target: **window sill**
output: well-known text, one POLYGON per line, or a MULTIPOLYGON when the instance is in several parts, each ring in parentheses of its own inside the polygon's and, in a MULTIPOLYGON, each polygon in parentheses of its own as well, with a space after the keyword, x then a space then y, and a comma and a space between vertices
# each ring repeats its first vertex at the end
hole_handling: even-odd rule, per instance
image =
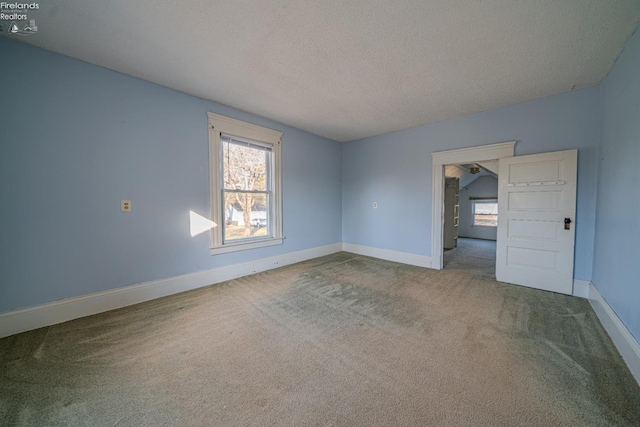
POLYGON ((232 243, 217 247, 210 247, 211 255, 215 255, 246 250, 276 245, 282 244, 285 238, 270 238, 268 239, 249 242, 236 243, 234 244, 232 243))

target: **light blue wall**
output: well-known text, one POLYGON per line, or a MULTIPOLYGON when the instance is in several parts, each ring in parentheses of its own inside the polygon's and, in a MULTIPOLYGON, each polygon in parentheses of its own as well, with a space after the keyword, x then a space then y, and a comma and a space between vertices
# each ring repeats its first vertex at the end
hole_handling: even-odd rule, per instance
POLYGON ((593 271, 593 284, 635 337, 640 340, 640 141, 640 32, 636 31, 606 79, 603 88, 603 128, 600 155, 594 266, 593 271))
POLYGON ((290 127, 98 67, 0 37, 2 95, 0 109, 0 312, 123 286, 238 263, 341 241, 341 144, 290 127), (209 213, 207 110, 284 132, 283 147, 284 232, 286 239, 284 245, 215 256, 209 254, 209 236, 189 237, 188 210, 209 213), (120 214, 120 199, 132 199, 132 214, 120 214))
POLYGON ((600 86, 528 102, 508 107, 347 143, 343 147, 343 241, 351 243, 429 256, 431 236, 432 152, 516 140, 516 155, 520 155, 578 148, 579 152, 576 238, 575 278, 591 280, 594 231, 597 170, 600 133, 601 97, 600 86), (378 201, 378 209, 372 209, 373 201, 378 201))

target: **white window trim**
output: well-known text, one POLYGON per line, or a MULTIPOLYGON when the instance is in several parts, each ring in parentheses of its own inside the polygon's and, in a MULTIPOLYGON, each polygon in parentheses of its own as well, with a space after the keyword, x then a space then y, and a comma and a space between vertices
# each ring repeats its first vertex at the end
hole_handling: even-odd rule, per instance
POLYGON ((272 146, 273 188, 273 202, 270 213, 272 220, 272 235, 263 239, 257 238, 250 241, 223 243, 222 227, 218 226, 211 229, 211 251, 212 255, 282 244, 284 239, 282 232, 282 190, 281 167, 281 145, 282 133, 277 131, 216 114, 207 111, 209 134, 210 190, 211 208, 211 219, 217 224, 222 220, 222 202, 220 194, 221 190, 220 155, 221 150, 220 133, 225 134, 268 144, 272 146))
POLYGON ((473 227, 492 228, 497 228, 497 224, 493 226, 489 225, 483 225, 475 224, 475 208, 477 203, 483 204, 484 203, 498 204, 498 200, 496 199, 477 199, 472 201, 471 205, 472 213, 471 211, 472 222, 471 226, 473 227))

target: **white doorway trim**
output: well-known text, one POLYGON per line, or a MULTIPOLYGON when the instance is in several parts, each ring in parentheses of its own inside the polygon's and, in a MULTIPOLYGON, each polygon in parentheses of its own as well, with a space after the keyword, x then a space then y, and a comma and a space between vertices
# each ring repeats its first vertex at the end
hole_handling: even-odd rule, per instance
POLYGON ((431 268, 439 270, 443 268, 443 232, 444 210, 444 166, 450 164, 474 163, 478 162, 494 160, 514 156, 515 141, 501 143, 436 152, 432 152, 432 171, 433 175, 432 186, 432 211, 431 268))

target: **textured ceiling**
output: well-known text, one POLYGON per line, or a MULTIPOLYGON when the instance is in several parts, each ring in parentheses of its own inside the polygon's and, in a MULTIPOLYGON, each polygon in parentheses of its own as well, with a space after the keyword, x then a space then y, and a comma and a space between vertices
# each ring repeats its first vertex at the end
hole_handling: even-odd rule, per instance
POLYGON ((636 0, 372 0, 334 0, 312 1, 288 0, 241 0, 176 2, 164 0, 46 0, 33 15, 37 18, 38 33, 19 40, 44 48, 262 116, 339 141, 348 141, 478 112, 598 84, 604 78, 640 20, 640 1, 636 0))

